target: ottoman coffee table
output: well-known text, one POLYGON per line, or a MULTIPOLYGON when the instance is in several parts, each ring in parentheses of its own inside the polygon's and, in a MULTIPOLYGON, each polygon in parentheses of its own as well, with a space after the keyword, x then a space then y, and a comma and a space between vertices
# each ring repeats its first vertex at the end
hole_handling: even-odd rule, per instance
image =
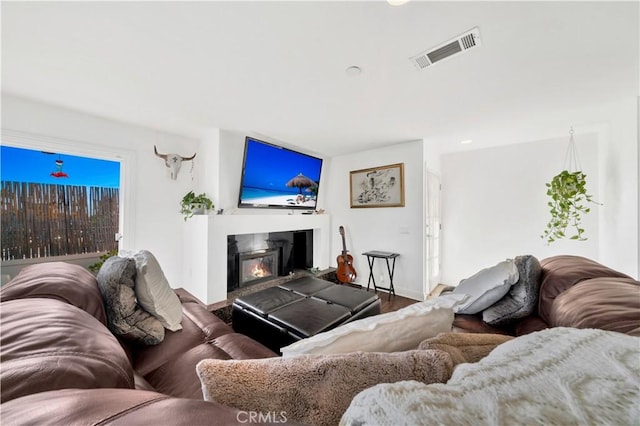
POLYGON ((273 287, 235 299, 232 308, 232 325, 235 331, 253 338, 276 352, 280 353, 280 348, 302 339, 333 328, 351 321, 380 313, 380 301, 378 296, 361 289, 336 284, 309 276, 292 280, 277 287, 273 287))

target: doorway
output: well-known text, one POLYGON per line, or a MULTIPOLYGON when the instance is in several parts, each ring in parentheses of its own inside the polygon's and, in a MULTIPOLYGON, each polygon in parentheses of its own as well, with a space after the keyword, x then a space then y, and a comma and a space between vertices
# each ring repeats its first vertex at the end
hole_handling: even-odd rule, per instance
POLYGON ((425 296, 432 292, 440 282, 441 248, 441 234, 442 230, 441 219, 441 180, 439 175, 432 171, 427 170, 426 177, 427 182, 426 213, 426 258, 427 278, 424 291, 425 296))

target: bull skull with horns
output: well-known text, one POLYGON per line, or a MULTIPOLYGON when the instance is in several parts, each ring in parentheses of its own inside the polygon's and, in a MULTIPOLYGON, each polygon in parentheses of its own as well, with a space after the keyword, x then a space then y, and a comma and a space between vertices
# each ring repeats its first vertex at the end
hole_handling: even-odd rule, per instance
POLYGON ((176 180, 179 171, 181 167, 182 161, 189 161, 195 158, 196 154, 190 157, 183 157, 177 154, 162 154, 158 153, 156 146, 154 144, 154 149, 155 155, 165 160, 166 167, 170 168, 170 176, 172 180, 176 180))

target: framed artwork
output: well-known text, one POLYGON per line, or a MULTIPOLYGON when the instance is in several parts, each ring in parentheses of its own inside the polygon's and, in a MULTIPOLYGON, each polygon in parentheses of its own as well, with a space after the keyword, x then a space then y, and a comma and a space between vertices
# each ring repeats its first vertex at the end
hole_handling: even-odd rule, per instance
POLYGON ((351 208, 389 207, 404 207, 404 163, 400 163, 390 165, 359 170, 350 171, 350 204, 351 208))

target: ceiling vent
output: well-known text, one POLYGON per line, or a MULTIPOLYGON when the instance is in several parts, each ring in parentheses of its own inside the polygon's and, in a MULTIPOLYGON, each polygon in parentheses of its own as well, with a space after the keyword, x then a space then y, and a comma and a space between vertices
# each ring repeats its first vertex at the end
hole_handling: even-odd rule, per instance
POLYGON ((457 54, 478 46, 481 44, 479 29, 476 27, 461 35, 430 50, 421 53, 411 58, 410 59, 419 70, 425 69, 435 63, 443 60, 457 54))

